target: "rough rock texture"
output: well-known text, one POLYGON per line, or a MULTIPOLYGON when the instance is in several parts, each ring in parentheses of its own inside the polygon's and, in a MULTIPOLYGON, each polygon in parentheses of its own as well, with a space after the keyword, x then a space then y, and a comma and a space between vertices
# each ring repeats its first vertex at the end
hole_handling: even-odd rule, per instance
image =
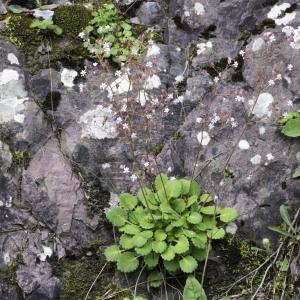
MULTIPOLYGON (((22 66, 23 58, 15 46, 0 38, 0 268, 4 275, 0 277, 0 299, 10 300, 27 299, 59 299, 65 286, 55 267, 66 259, 83 255, 89 244, 100 237, 102 243, 110 244, 114 234, 105 226, 105 210, 111 197, 122 191, 135 191, 138 186, 120 166, 132 167, 134 154, 140 162, 158 160, 163 171, 174 177, 186 176, 195 177, 209 193, 215 194, 219 205, 236 207, 241 215, 238 221, 238 232, 259 243, 265 237, 274 238, 267 226, 280 224, 278 209, 282 203, 288 203, 293 208, 298 207, 300 200, 299 182, 293 180, 291 174, 300 163, 300 140, 283 137, 277 119, 285 113, 300 108, 300 35, 296 29, 300 24, 300 11, 296 1, 285 1, 291 4, 290 8, 274 17, 275 1, 245 0, 220 1, 170 0, 167 10, 162 3, 152 1, 131 7, 132 1, 121 1, 120 5, 130 9, 130 15, 135 22, 155 26, 155 30, 162 31, 165 43, 152 43, 147 49, 140 65, 157 65, 157 75, 143 78, 136 68, 131 72, 138 75, 145 102, 149 95, 162 101, 162 95, 172 94, 177 85, 176 103, 166 112, 163 107, 153 115, 151 133, 153 140, 151 153, 145 158, 143 142, 145 136, 136 136, 136 153, 131 153, 110 106, 112 98, 110 89, 101 87, 104 82, 117 92, 116 101, 123 102, 130 85, 127 77, 118 78, 93 61, 84 61, 86 75, 81 76, 80 72, 61 62, 61 68, 41 70, 31 77, 22 66), (7 276, 9 270, 14 276, 7 276)), ((135 103, 135 126, 143 128, 143 110, 135 103)), ((299 276, 299 267, 296 260, 292 262, 293 277, 299 276)), ((130 97, 141 97, 136 85, 129 92, 130 97)), ((49 1, 49 3, 63 4, 67 1, 49 1)), ((151 170, 147 175, 150 179, 156 171, 151 170)))

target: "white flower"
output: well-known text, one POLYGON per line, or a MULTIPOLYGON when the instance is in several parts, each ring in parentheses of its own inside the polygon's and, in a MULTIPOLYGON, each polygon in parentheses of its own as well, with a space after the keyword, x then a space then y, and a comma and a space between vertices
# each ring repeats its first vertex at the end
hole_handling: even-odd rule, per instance
POLYGON ((81 94, 83 91, 84 85, 80 83, 79 86, 79 90, 81 94))
POLYGON ((95 67, 99 64, 96 62, 94 62, 93 65, 95 67))
POLYGON ((269 80, 268 83, 269 86, 274 86, 275 85, 275 81, 273 80, 269 80))
POLYGON ((137 135, 134 131, 131 135, 132 140, 133 139, 137 138, 137 135))
POLYGON ((112 166, 108 163, 104 163, 103 165, 102 163, 102 168, 105 169, 111 168, 109 167, 112 166))
POLYGON ((201 123, 202 119, 201 117, 197 118, 196 121, 197 123, 201 123))
POLYGON ((290 71, 294 70, 293 69, 293 65, 292 64, 288 64, 287 69, 290 71))
POLYGON ((210 130, 211 130, 215 127, 213 123, 209 123, 208 127, 209 129, 210 130))
POLYGON ((231 117, 230 120, 231 126, 232 128, 236 128, 238 124, 237 123, 233 117, 231 117))
POLYGON ((150 120, 152 117, 152 115, 150 114, 146 114, 146 118, 150 120))
POLYGON ((274 159, 274 155, 273 157, 272 153, 269 153, 265 156, 267 157, 267 161, 268 159, 269 161, 274 159))
POLYGON ((131 51, 132 54, 134 55, 138 55, 138 51, 140 51, 136 48, 132 48, 131 51))
POLYGON ((80 71, 80 74, 83 78, 87 73, 86 69, 84 69, 80 71))
POLYGON ((170 111, 169 108, 165 108, 164 111, 166 113, 168 113, 170 111))
POLYGON ((137 176, 134 174, 130 176, 131 181, 133 182, 137 180, 137 176))
POLYGON ((77 35, 82 39, 84 39, 86 35, 85 34, 84 32, 81 32, 77 35))
POLYGON ((167 170, 169 173, 172 172, 172 168, 170 167, 169 166, 167 170))
POLYGON ((239 54, 243 57, 244 57, 245 53, 245 51, 244 50, 240 50, 239 54))
POLYGON ((122 76, 122 72, 119 70, 118 69, 115 73, 115 76, 120 77, 122 76))
POLYGON ((174 176, 170 177, 170 180, 176 180, 176 178, 177 177, 174 176))
POLYGON ((288 107, 289 106, 293 106, 293 102, 290 100, 288 101, 287 102, 288 107))
POLYGON ((235 67, 233 68, 238 68, 239 65, 237 61, 235 61, 233 65, 235 67))
POLYGON ((199 3, 201 2, 196 2, 194 6, 194 8, 196 15, 202 15, 206 12, 205 11, 203 4, 199 3))
POLYGON ((238 95, 235 97, 235 101, 238 102, 242 102, 242 104, 245 100, 243 96, 238 95))
POLYGON ((107 84, 106 83, 102 83, 100 86, 100 90, 101 89, 103 90, 107 88, 107 84))
POLYGON ((151 68, 153 67, 153 63, 149 61, 149 62, 146 63, 146 67, 151 68))
POLYGON ((124 130, 127 130, 129 127, 130 126, 126 123, 125 122, 122 126, 124 130))
POLYGON ((183 103, 184 99, 184 97, 182 96, 178 96, 180 97, 176 98, 174 102, 177 103, 183 103))
POLYGON ((216 76, 214 79, 214 82, 217 83, 220 81, 220 78, 216 76))
POLYGON ((180 83, 180 82, 184 81, 184 77, 181 73, 181 75, 179 75, 175 77, 175 81, 176 83, 180 83))
POLYGON ((123 169, 123 173, 126 174, 130 173, 130 171, 128 167, 124 167, 123 169))
POLYGON ((190 16, 190 12, 189 11, 185 11, 184 14, 185 17, 189 17, 190 16))
POLYGON ((277 74, 276 79, 277 80, 282 80, 282 75, 281 74, 277 74))
POLYGON ((106 42, 104 42, 103 47, 104 52, 106 53, 110 53, 110 49, 111 51, 110 47, 110 43, 106 42))
POLYGON ((272 34, 269 36, 269 40, 271 44, 272 43, 276 41, 276 39, 274 34, 272 34))
POLYGON ((149 162, 145 162, 144 164, 144 168, 145 166, 146 168, 151 164, 149 162))
POLYGON ((179 52, 181 52, 181 48, 177 47, 176 46, 176 51, 179 52))
POLYGON ((232 62, 232 58, 230 57, 228 57, 227 62, 229 64, 233 63, 232 62))

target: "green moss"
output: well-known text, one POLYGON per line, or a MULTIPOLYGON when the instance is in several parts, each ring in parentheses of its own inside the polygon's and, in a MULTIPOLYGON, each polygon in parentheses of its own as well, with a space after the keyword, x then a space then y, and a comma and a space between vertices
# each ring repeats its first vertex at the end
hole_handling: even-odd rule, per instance
POLYGON ((186 91, 187 84, 187 80, 185 78, 184 80, 178 83, 177 82, 176 89, 179 96, 184 94, 186 91))
POLYGON ((152 154, 156 156, 159 155, 162 150, 164 146, 164 143, 160 143, 162 144, 159 144, 153 147, 152 152, 152 154))
POLYGON ((22 252, 18 252, 16 257, 12 263, 4 268, 2 272, 1 270, 1 274, 4 278, 7 281, 11 284, 17 286, 18 286, 16 275, 16 272, 20 265, 21 265, 25 262, 23 262, 23 257, 21 253, 22 252))
POLYGON ((86 8, 82 5, 78 5, 74 4, 75 5, 66 5, 58 7, 55 12, 53 19, 54 23, 63 29, 63 34, 70 37, 74 38, 78 38, 78 34, 86 27, 91 19, 91 12, 86 8))

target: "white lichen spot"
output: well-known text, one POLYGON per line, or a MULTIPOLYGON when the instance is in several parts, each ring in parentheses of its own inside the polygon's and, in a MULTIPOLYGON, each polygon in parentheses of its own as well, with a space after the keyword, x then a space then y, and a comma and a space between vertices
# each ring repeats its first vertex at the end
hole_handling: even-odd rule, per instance
POLYGON ((19 113, 25 109, 24 101, 28 100, 28 95, 25 89, 24 84, 24 80, 20 79, 20 75, 16 70, 10 69, 4 69, 0 74, 0 123, 4 123, 6 122, 13 121, 15 116, 19 113))
POLYGON ((6 265, 8 265, 11 261, 10 255, 9 252, 4 252, 3 256, 3 260, 6 265))
POLYGON ((145 56, 149 57, 152 56, 156 56, 160 54, 160 49, 156 44, 152 44, 148 49, 147 51, 147 55, 145 56))
POLYGON ((256 117, 261 118, 265 116, 269 116, 271 115, 271 111, 269 108, 271 104, 272 104, 274 100, 273 96, 269 93, 261 93, 258 98, 253 110, 253 113, 256 117))
POLYGON ((161 81, 159 76, 155 74, 153 75, 148 77, 144 85, 144 88, 147 90, 156 89, 154 88, 159 88, 161 85, 161 81))
POLYGON ((25 118, 25 115, 23 114, 16 114, 14 117, 15 122, 19 123, 23 123, 25 118))
POLYGON ((207 146, 209 143, 211 138, 210 137, 208 133, 209 132, 203 131, 199 133, 198 132, 197 138, 198 142, 203 146, 207 146))
POLYGON ((260 135, 264 135, 266 131, 266 128, 263 126, 262 125, 259 129, 259 133, 260 135))
POLYGON ((15 81, 19 80, 19 73, 15 70, 9 69, 5 69, 1 72, 0 73, 0 85, 4 85, 10 82, 15 80, 15 81))
POLYGON ((7 58, 10 63, 13 64, 19 65, 19 61, 17 57, 16 58, 15 54, 11 53, 8 53, 7 58))
POLYGON ((194 8, 196 15, 203 15, 205 13, 205 9, 202 3, 198 2, 196 2, 194 6, 194 8))
POLYGON ((41 18, 45 20, 52 20, 53 14, 54 16, 54 11, 50 10, 34 9, 34 14, 33 14, 35 18, 41 18))
POLYGON ((42 261, 46 261, 47 257, 51 258, 50 257, 52 256, 53 252, 53 250, 49 247, 43 245, 42 248, 43 246, 43 252, 38 254, 37 255, 38 258, 42 261))
POLYGON ((4 202, 0 200, 0 207, 3 207, 4 206, 4 202))
POLYGON ((258 154, 256 155, 250 159, 250 162, 255 165, 257 165, 261 163, 261 155, 258 154))
POLYGON ((264 42, 263 38, 258 38, 253 42, 252 49, 255 53, 256 52, 263 48, 264 44, 265 46, 265 40, 264 42))
POLYGON ((63 86, 69 87, 73 87, 74 85, 74 80, 78 74, 78 72, 74 70, 70 69, 64 68, 61 73, 61 82, 65 85, 63 86))
POLYGON ((92 138, 99 139, 110 138, 114 138, 118 135, 116 123, 113 117, 112 111, 108 108, 104 108, 99 106, 95 109, 87 112, 81 116, 79 122, 82 128, 82 137, 92 138))
POLYGON ((290 13, 286 13, 284 17, 276 19, 275 20, 276 25, 282 26, 280 25, 286 25, 293 21, 294 20, 296 16, 296 12, 292 12, 290 13))
POLYGON ((274 159, 274 155, 273 157, 272 153, 268 153, 266 156, 267 160, 269 160, 270 161, 274 159))
POLYGON ((250 147, 249 143, 247 143, 249 142, 245 140, 241 140, 239 143, 239 145, 238 145, 241 150, 248 150, 250 147))
POLYGON ((124 74, 119 77, 107 88, 108 94, 108 95, 111 99, 113 96, 114 95, 120 95, 124 93, 126 93, 132 90, 132 85, 127 74, 124 74))
POLYGON ((275 20, 276 19, 286 10, 291 7, 291 4, 287 3, 285 3, 278 5, 274 5, 267 15, 268 18, 271 19, 275 20))

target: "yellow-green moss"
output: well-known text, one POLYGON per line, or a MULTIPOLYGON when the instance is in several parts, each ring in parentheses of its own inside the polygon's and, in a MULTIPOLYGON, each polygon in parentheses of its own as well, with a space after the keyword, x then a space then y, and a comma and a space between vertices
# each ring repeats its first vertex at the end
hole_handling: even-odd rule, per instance
POLYGON ((66 5, 58 7, 55 11, 53 19, 54 23, 63 29, 63 34, 70 37, 74 38, 78 38, 78 34, 87 26, 91 18, 91 12, 82 5, 73 4, 75 5, 66 5))
POLYGON ((24 263, 23 261, 23 257, 21 253, 22 252, 18 252, 16 257, 13 262, 9 265, 5 267, 1 273, 5 280, 11 284, 12 285, 18 286, 17 281, 16 272, 20 265, 24 263))

